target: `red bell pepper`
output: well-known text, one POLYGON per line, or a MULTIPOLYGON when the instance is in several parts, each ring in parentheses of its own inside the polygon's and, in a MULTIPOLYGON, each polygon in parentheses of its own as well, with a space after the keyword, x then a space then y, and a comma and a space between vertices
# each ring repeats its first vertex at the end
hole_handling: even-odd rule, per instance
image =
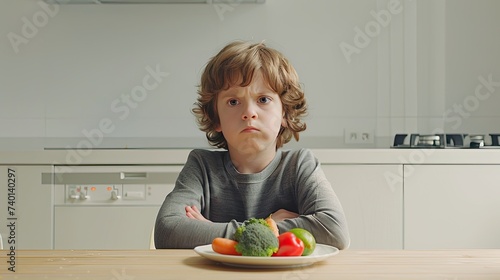
POLYGON ((302 240, 297 237, 291 232, 287 232, 283 233, 278 236, 279 243, 279 247, 277 252, 272 255, 274 256, 301 256, 304 250, 304 244, 302 240))

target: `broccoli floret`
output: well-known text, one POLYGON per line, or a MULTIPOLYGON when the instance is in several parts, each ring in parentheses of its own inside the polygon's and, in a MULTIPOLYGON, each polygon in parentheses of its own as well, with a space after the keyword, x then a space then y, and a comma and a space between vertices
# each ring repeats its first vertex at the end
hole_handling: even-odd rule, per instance
POLYGON ((264 225, 270 228, 268 223, 263 219, 253 218, 251 218, 243 222, 243 224, 239 227, 237 229, 234 235, 234 240, 239 241, 240 238, 243 232, 246 228, 248 225, 257 223, 260 224, 264 225))
POLYGON ((244 256, 270 256, 278 250, 279 243, 278 240, 264 219, 253 219, 255 218, 249 220, 237 229, 234 238, 238 243, 236 246, 236 251, 240 253, 244 256))

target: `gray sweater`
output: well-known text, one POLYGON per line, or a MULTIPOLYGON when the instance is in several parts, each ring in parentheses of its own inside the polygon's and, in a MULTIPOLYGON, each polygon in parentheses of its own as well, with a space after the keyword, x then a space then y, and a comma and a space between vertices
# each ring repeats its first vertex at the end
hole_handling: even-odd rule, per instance
POLYGON ((166 198, 157 216, 155 227, 155 248, 193 248, 199 245, 210 244, 215 237, 232 238, 237 227, 244 221, 250 218, 265 218, 279 209, 285 209, 299 214, 299 217, 277 222, 280 233, 295 227, 305 228, 314 235, 318 243, 331 245, 341 249, 348 248, 350 241, 347 224, 342 207, 330 184, 327 180, 318 161, 308 149, 292 150, 278 150, 275 158, 263 171, 253 174, 241 174, 234 167, 227 151, 223 151, 195 149, 190 153, 186 163, 178 177, 174 189, 166 198), (188 205, 196 205, 205 218, 214 223, 186 218, 185 208, 188 205))

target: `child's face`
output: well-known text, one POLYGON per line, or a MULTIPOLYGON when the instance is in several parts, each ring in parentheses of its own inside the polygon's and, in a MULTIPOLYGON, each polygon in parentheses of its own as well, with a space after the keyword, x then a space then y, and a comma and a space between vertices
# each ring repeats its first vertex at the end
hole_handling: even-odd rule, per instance
POLYGON ((270 88, 265 81, 261 72, 257 71, 251 83, 246 87, 242 87, 236 86, 220 92, 218 96, 217 103, 220 124, 217 128, 217 132, 222 132, 228 144, 229 151, 245 154, 251 153, 266 152, 274 153, 276 149, 276 140, 281 126, 285 125, 283 114, 282 104, 279 95, 270 88))

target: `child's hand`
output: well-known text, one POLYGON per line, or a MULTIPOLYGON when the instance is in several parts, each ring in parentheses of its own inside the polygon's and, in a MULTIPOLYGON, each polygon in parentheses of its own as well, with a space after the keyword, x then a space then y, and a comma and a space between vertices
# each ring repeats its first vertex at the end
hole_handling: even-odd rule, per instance
POLYGON ((297 213, 293 212, 283 209, 279 209, 279 210, 273 213, 272 214, 272 218, 275 222, 279 222, 283 220, 288 219, 295 218, 299 216, 297 213))
POLYGON ((186 215, 187 217, 193 219, 202 221, 211 222, 211 221, 206 219, 197 208, 196 206, 187 206, 185 207, 186 215))

